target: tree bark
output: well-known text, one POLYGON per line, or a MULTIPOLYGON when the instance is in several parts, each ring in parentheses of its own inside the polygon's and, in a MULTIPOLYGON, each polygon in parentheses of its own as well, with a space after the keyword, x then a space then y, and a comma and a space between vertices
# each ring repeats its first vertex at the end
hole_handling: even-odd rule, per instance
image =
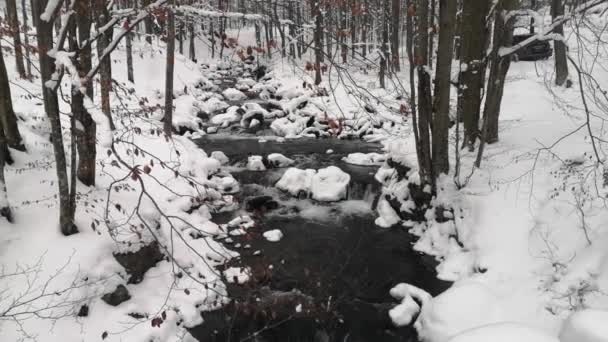
MULTIPOLYGON (((568 85, 568 71, 567 48, 564 41, 555 39, 554 41, 555 59, 555 70, 556 76, 555 83, 559 86, 568 85)), ((564 15, 564 0, 551 0, 551 12, 553 20, 564 15)), ((553 32, 563 36, 564 33, 562 24, 556 26, 553 32)))
POLYGON ((418 130, 420 149, 419 159, 420 177, 423 184, 433 184, 433 180, 431 158, 431 144, 429 131, 432 112, 431 91, 431 82, 429 72, 428 64, 429 20, 428 0, 418 0, 417 13, 417 23, 415 45, 414 53, 418 79, 418 130))
POLYGON ((464 137, 463 142, 470 150, 474 149, 475 140, 480 136, 479 127, 479 123, 481 100, 481 92, 484 78, 483 69, 484 71, 483 61, 484 53, 483 49, 485 42, 485 17, 488 11, 488 4, 487 0, 481 0, 479 1, 464 1, 462 15, 462 31, 460 51, 461 51, 461 64, 462 68, 459 79, 458 109, 462 111, 459 115, 464 121, 464 137))
MULTIPOLYGON (((108 118, 111 130, 115 130, 115 126, 113 122, 110 103, 110 94, 112 87, 111 55, 108 55, 106 59, 99 61, 100 65, 99 73, 100 77, 101 107, 102 111, 108 118)), ((95 0, 96 8, 95 6, 95 11, 97 18, 97 28, 98 30, 108 22, 110 18, 109 12, 105 5, 107 3, 103 0, 95 0)), ((98 56, 102 56, 104 51, 112 40, 112 36, 111 29, 108 29, 97 41, 97 50, 98 56)))
POLYGON ((164 132, 167 137, 172 137, 173 98, 174 64, 175 58, 175 18, 174 16, 175 0, 172 1, 172 6, 168 8, 167 37, 166 69, 165 100, 164 132))
POLYGON ((30 57, 30 47, 28 35, 29 31, 28 22, 28 18, 26 6, 26 0, 22 0, 22 7, 23 27, 22 31, 24 32, 24 46, 26 65, 26 76, 28 79, 32 79, 31 65, 32 63, 30 57))
POLYGON ((439 0, 439 8, 440 12, 439 19, 439 34, 437 60, 436 64, 435 99, 433 126, 432 158, 433 162, 433 172, 436 177, 443 173, 447 174, 449 171, 449 153, 448 144, 449 122, 450 96, 450 90, 451 86, 450 81, 455 29, 456 1, 450 0, 439 0))
MULTIPOLYGON (((59 197, 59 220, 61 232, 65 235, 71 235, 79 231, 74 223, 74 212, 70 206, 70 189, 68 180, 67 167, 60 116, 57 92, 56 88, 47 86, 47 82, 51 80, 52 75, 55 71, 55 64, 53 59, 48 55, 48 51, 53 48, 53 20, 46 21, 39 19, 37 22, 37 33, 41 80, 43 92, 44 106, 46 112, 51 126, 51 136, 55 159, 55 163, 58 181, 57 181, 59 197)), ((41 13, 45 10, 48 0, 40 0, 34 2, 36 7, 36 13, 41 13)), ((54 12, 53 19, 57 15, 54 12)))
MULTIPOLYGON (((90 0, 76 0, 74 8, 76 15, 76 19, 78 31, 78 39, 81 44, 90 38, 90 32, 92 23, 91 2, 90 0)), ((82 69, 87 71, 91 69, 92 65, 92 50, 90 45, 83 45, 79 53, 79 62, 82 69)), ((92 101, 94 94, 94 85, 91 79, 86 85, 86 94, 92 101)))
POLYGON ((502 12, 508 12, 516 9, 518 0, 503 0, 498 3, 494 17, 494 24, 493 43, 490 60, 491 62, 489 79, 493 81, 487 83, 486 98, 484 110, 484 120, 480 148, 476 162, 477 167, 479 167, 483 153, 484 144, 490 144, 498 141, 498 123, 505 80, 511 61, 510 56, 500 57, 499 52, 500 46, 512 46, 514 20, 511 19, 505 22, 502 12))
POLYGON ((322 43, 321 43, 323 31, 322 30, 322 16, 320 6, 320 0, 313 0, 312 7, 312 15, 315 19, 314 39, 315 51, 315 85, 319 85, 322 81, 321 74, 321 64, 323 51, 322 50, 322 43))
POLYGON ((388 54, 388 34, 389 8, 388 10, 389 5, 388 0, 383 0, 382 5, 383 20, 382 21, 382 33, 381 54, 379 74, 380 88, 386 88, 385 80, 387 71, 388 61, 387 62, 388 54))
POLYGON ((18 73, 21 78, 26 78, 26 75, 23 58, 22 43, 21 45, 20 31, 18 17, 16 4, 16 0, 6 0, 6 7, 8 18, 8 23, 13 39, 14 48, 16 64, 16 69, 18 73))
POLYGON ((25 151, 25 147, 22 142, 22 139, 20 134, 16 115, 13 108, 8 76, 2 53, 0 53, 0 123, 3 128, 6 144, 13 148, 21 151, 25 151))
POLYGON ((195 39, 195 29, 194 24, 190 23, 189 26, 189 32, 190 36, 189 43, 189 56, 190 60, 196 62, 196 58, 195 39))
POLYGON ((392 0, 392 20, 391 24, 392 28, 391 39, 391 45, 392 55, 391 64, 396 72, 401 71, 400 64, 399 46, 400 38, 400 30, 401 4, 401 0, 392 0))
POLYGON ((7 189, 4 170, 7 159, 7 157, 10 158, 10 151, 9 153, 1 122, 0 125, 0 217, 5 217, 8 222, 13 222, 13 218, 8 197, 7 189))

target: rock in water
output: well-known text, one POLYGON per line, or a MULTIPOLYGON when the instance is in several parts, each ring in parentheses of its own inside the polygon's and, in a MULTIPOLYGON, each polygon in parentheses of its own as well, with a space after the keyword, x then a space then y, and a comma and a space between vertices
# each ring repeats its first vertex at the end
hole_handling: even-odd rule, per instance
POLYGON ((331 166, 326 168, 318 170, 318 172, 312 177, 311 190, 312 198, 319 201, 323 201, 328 202, 337 201, 347 198, 347 193, 348 185, 350 182, 350 175, 344 172, 339 167, 331 166))

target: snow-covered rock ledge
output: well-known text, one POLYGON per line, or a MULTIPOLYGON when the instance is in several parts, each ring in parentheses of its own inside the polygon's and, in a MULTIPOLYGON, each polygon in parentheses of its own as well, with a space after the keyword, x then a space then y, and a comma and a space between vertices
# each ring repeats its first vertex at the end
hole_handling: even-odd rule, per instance
POLYGON ((318 201, 327 202, 333 202, 342 200, 347 198, 348 188, 351 179, 350 175, 346 173, 336 166, 331 166, 326 168, 317 170, 309 169, 304 170, 296 168, 289 168, 282 177, 276 184, 276 187, 291 194, 293 196, 299 196, 304 195, 318 201))

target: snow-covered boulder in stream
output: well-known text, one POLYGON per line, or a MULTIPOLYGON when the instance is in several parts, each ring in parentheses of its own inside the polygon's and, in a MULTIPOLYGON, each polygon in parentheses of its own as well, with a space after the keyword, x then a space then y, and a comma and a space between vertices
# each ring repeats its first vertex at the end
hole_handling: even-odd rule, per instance
POLYGON ((294 160, 291 159, 281 154, 277 153, 272 153, 267 156, 268 161, 271 166, 274 167, 278 168, 282 168, 290 166, 294 164, 294 160))
POLYGON ((225 165, 229 163, 229 159, 224 152, 220 151, 213 151, 211 154, 211 158, 213 158, 220 162, 221 165, 225 165))
POLYGON ((308 194, 310 190, 311 185, 313 176, 315 175, 316 171, 312 169, 308 169, 304 170, 292 167, 287 170, 276 184, 276 187, 281 190, 285 191, 289 193, 293 196, 298 196, 302 192, 308 194))
POLYGON ((191 95, 184 95, 179 97, 175 101, 175 109, 172 120, 172 125, 178 130, 183 127, 192 130, 198 130, 201 119, 196 116, 201 110, 199 102, 191 95))
POLYGON ((252 156, 248 157, 247 169, 251 171, 265 171, 266 169, 265 165, 264 165, 262 156, 260 156, 254 155, 256 156, 252 156))
POLYGON ((285 117, 274 120, 271 125, 271 129, 279 136, 290 138, 297 137, 300 133, 306 129, 309 118, 294 115, 290 115, 287 117, 285 117))
POLYGON ((241 91, 237 89, 233 88, 229 88, 225 90, 224 90, 222 94, 227 100, 232 101, 241 101, 247 99, 247 95, 246 95, 241 91))
POLYGON ((239 113, 241 111, 240 107, 236 106, 232 106, 227 109, 226 113, 214 115, 211 119, 211 123, 215 125, 226 127, 232 123, 240 121, 241 117, 239 113))
POLYGON ((342 159, 348 164, 368 166, 375 165, 381 165, 386 159, 383 154, 373 153, 352 153, 342 159))
POLYGON ((330 166, 326 168, 318 170, 316 174, 313 176, 310 191, 313 199, 320 201, 324 201, 328 202, 337 201, 347 198, 347 192, 351 177, 339 168, 335 166, 330 166))

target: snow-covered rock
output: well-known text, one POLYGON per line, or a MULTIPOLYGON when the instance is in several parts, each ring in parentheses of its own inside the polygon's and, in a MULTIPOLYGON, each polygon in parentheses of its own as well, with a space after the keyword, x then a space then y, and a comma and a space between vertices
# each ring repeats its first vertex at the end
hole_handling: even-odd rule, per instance
POLYGON ((608 342, 608 311, 591 309, 584 310, 573 313, 565 322, 559 335, 560 342, 608 342))
POLYGON ((499 306, 496 294, 484 284, 474 281, 464 281, 455 284, 443 293, 425 303, 422 307, 421 312, 414 326, 418 332, 420 339, 425 342, 447 342, 451 338, 467 330, 485 325, 503 321, 503 314, 499 306))
POLYGON ((338 201, 347 198, 347 192, 351 177, 339 168, 335 166, 328 166, 330 167, 318 170, 316 174, 312 178, 311 188, 310 190, 313 199, 320 201, 338 201))
POLYGON ((281 190, 286 191, 294 196, 298 196, 302 192, 308 194, 310 190, 313 176, 315 175, 316 171, 312 169, 308 169, 304 170, 292 167, 287 170, 276 184, 276 187, 281 190))
POLYGON ((218 132, 218 128, 214 126, 209 126, 211 127, 207 127, 206 132, 206 133, 210 134, 214 134, 218 132))
POLYGON ((251 171, 265 171, 266 169, 265 165, 264 165, 262 156, 260 156, 254 155, 256 156, 252 156, 248 157, 247 169, 251 171))
POLYGON ((210 99, 205 102, 202 106, 202 108, 205 112, 210 113, 214 113, 222 111, 230 107, 227 103, 216 97, 211 97, 210 99))
POLYGON ((213 151, 210 156, 215 159, 219 161, 221 165, 225 165, 229 163, 229 159, 225 154, 224 152, 220 151, 213 151))
POLYGON ((277 229, 273 230, 272 230, 264 232, 263 235, 266 240, 270 242, 276 242, 280 241, 283 237, 283 234, 281 230, 277 229))
POLYGON ((401 283, 392 288, 390 291, 391 296, 401 301, 401 303, 389 311, 389 315, 394 324, 399 327, 409 325, 414 318, 420 311, 420 305, 413 299, 416 299, 423 305, 429 302, 433 298, 427 292, 412 285, 404 283, 401 283))
POLYGON ((230 267, 223 272, 226 279, 229 283, 234 283, 241 284, 246 283, 248 280, 249 282, 251 271, 247 268, 230 267))
POLYGON ((261 124, 261 122, 257 119, 252 119, 250 123, 249 124, 249 128, 255 128, 260 126, 261 124))
POLYGON ((198 130, 201 119, 197 117, 198 112, 201 110, 198 102, 193 96, 189 95, 185 95, 178 97, 175 101, 175 109, 172 120, 173 127, 177 129, 184 127, 193 130, 198 130))
POLYGON ((281 154, 277 153, 272 153, 267 156, 268 162, 274 167, 280 168, 287 167, 292 165, 296 162, 295 161, 281 154))
MULTIPOLYGON (((486 325, 468 330, 450 339, 449 342, 516 342, 561 342, 556 338, 549 335, 542 331, 522 324, 509 322, 503 322, 486 325)), ((587 342, 592 340, 583 340, 577 339, 576 342, 587 342)))
POLYGON ((241 101, 247 99, 247 95, 246 95, 241 91, 237 89, 233 88, 229 88, 225 90, 222 93, 225 98, 230 101, 241 101))
POLYGON ((296 137, 304 130, 309 119, 305 117, 295 116, 288 116, 290 117, 285 117, 274 120, 271 125, 271 129, 278 135, 283 137, 287 137, 291 138, 296 137))
POLYGON ((375 224, 381 227, 385 228, 389 228, 396 224, 400 221, 400 217, 388 202, 384 196, 381 196, 377 206, 377 210, 379 217, 375 219, 375 224))
POLYGON ((210 122, 215 125, 226 127, 232 123, 240 121, 241 117, 239 113, 240 107, 236 106, 232 106, 227 109, 226 113, 219 114, 215 115, 211 118, 210 122))
POLYGON ((383 154, 373 153, 352 153, 342 159, 347 163, 355 165, 361 165, 365 166, 376 165, 381 165, 386 159, 383 154))

